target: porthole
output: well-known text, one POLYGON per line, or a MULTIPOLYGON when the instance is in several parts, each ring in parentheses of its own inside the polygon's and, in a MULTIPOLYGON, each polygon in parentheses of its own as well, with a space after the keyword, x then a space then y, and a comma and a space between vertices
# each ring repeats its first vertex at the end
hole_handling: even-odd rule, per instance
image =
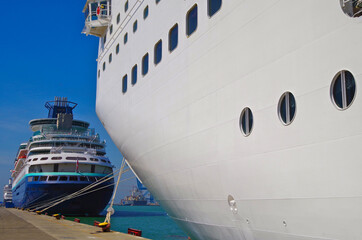
POLYGON ((362 2, 359 0, 340 0, 340 4, 343 11, 346 15, 353 18, 362 16, 362 2))
POLYGON ((117 44, 116 49, 116 54, 120 53, 119 52, 120 47, 119 44, 117 44))
POLYGON ((125 93, 127 92, 127 74, 123 77, 122 82, 122 92, 125 93))
POLYGON ((116 20, 118 25, 120 21, 120 12, 117 16, 117 19, 116 20))
POLYGON ((105 71, 106 67, 106 62, 104 62, 103 65, 103 71, 105 71))
POLYGON ((128 0, 125 2, 124 11, 127 12, 129 4, 128 5, 128 0))
POLYGON ((124 44, 126 44, 128 40, 128 33, 125 33, 124 38, 124 44))
POLYGON ((175 24, 171 29, 169 32, 169 51, 172 52, 175 48, 176 50, 176 48, 178 44, 178 24, 175 24))
POLYGON ((209 17, 211 17, 220 10, 222 4, 222 0, 208 0, 208 13, 209 17))
POLYGON ((284 125, 289 125, 294 120, 296 113, 296 103, 295 98, 293 94, 289 92, 285 92, 280 98, 278 105, 278 114, 280 119, 284 125))
POLYGON ((253 129, 253 115, 251 110, 249 109, 251 108, 245 107, 241 113, 239 121, 239 125, 240 129, 244 136, 249 136, 251 133, 253 129))
POLYGON ((162 58, 162 40, 160 40, 155 44, 154 51, 154 62, 156 65, 161 62, 162 58))
POLYGON ((149 12, 149 8, 150 7, 146 6, 143 13, 143 17, 145 20, 148 16, 149 12))
POLYGON ((133 25, 133 32, 135 33, 137 30, 137 20, 136 20, 133 25))
POLYGON ((332 102, 333 102, 338 109, 343 110, 344 110, 350 107, 355 97, 356 91, 356 86, 355 79, 351 72, 350 72, 346 70, 341 70, 343 71, 338 72, 334 78, 331 85, 330 92, 332 102))
POLYGON ((132 72, 131 81, 132 85, 135 85, 137 82, 137 64, 132 68, 132 72))
POLYGON ((186 19, 186 32, 187 36, 189 36, 195 32, 198 24, 198 18, 197 14, 198 8, 196 3, 192 8, 188 11, 186 19))

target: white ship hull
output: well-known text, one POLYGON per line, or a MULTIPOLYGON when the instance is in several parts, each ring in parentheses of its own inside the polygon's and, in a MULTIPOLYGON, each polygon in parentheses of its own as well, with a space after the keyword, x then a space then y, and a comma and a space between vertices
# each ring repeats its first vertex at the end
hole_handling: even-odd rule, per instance
MULTIPOLYGON (((97 91, 97 114, 115 143, 142 181, 172 218, 194 239, 297 240, 327 239, 350 240, 362 239, 362 120, 361 74, 362 66, 361 49, 362 29, 361 18, 349 18, 342 12, 339 1, 322 0, 316 1, 265 0, 259 1, 224 0, 220 12, 209 18, 206 13, 207 1, 161 1, 158 5, 151 1, 144 1, 123 30, 129 32, 129 42, 124 47, 122 34, 113 42, 108 42, 110 50, 100 50, 98 67, 101 71, 97 91), (356 79, 357 95, 351 107, 344 111, 337 110, 330 98, 330 85, 336 73, 342 70, 350 70, 356 79), (279 98, 286 91, 293 92, 297 105, 296 119, 288 127, 281 124, 277 111, 279 98), (136 85, 129 84, 127 92, 122 94, 122 77, 126 74, 130 75, 134 63, 141 69, 141 59, 147 51, 150 55, 150 70, 144 78, 140 73, 136 85), (251 107, 254 117, 254 127, 250 136, 244 138, 239 127, 239 118, 243 107, 251 107), (185 34, 185 15, 195 2, 198 4, 199 23, 195 33, 187 38, 185 34), (168 31, 175 23, 179 23, 179 45, 171 54, 167 49, 168 31), (163 59, 156 67, 153 63, 153 46, 159 39, 163 39, 163 59), (228 195, 234 196, 237 210, 231 211, 228 202, 228 195), (148 19, 142 20, 143 9, 148 3, 151 10, 148 19), (132 34, 132 24, 137 18, 139 27, 137 33, 132 34), (122 46, 118 55, 114 53, 115 45, 120 42, 122 46), (108 55, 113 51, 113 61, 108 64, 108 55), (103 61, 107 61, 107 69, 102 71, 103 61)), ((118 10, 123 15, 123 2, 112 1, 114 20, 118 10)), ((130 1, 131 8, 137 1, 130 1)))

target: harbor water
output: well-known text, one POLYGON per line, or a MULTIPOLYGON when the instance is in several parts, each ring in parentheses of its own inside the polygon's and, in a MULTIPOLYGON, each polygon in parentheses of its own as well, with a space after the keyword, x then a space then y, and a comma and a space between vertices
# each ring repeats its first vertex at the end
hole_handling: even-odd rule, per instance
MULTIPOLYGON (((187 240, 187 236, 178 226, 166 213, 160 206, 114 206, 115 212, 111 219, 111 230, 127 233, 128 228, 132 228, 142 230, 142 237, 143 237, 155 240, 187 240)), ((101 217, 77 217, 80 221, 82 223, 93 225, 94 221, 103 222, 105 217, 105 211, 101 217)), ((67 219, 73 220, 74 217, 67 217, 67 219)))

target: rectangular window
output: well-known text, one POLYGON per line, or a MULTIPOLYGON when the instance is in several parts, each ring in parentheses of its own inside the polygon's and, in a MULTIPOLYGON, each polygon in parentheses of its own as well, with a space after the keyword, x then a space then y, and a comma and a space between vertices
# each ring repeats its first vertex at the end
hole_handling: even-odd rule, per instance
POLYGON ((188 11, 186 21, 186 30, 187 36, 189 36, 195 32, 197 27, 198 21, 197 10, 198 12, 197 5, 196 3, 192 8, 188 11))
POLYGON ((133 25, 133 32, 135 33, 137 30, 137 20, 136 20, 133 25))
POLYGON ((175 24, 171 29, 169 32, 169 51, 172 52, 175 48, 176 50, 176 48, 178 44, 178 24, 175 24))
POLYGON ((58 177, 59 176, 49 176, 48 182, 49 181, 57 181, 58 177))
POLYGON ((122 82, 122 92, 125 93, 127 92, 127 74, 123 77, 122 82))
POLYGON ((137 63, 132 69, 132 77, 131 81, 132 85, 135 85, 137 82, 137 63))
POLYGON ((95 171, 95 165, 91 165, 91 173, 94 173, 95 171))
POLYGON ((67 181, 68 177, 66 176, 60 176, 59 179, 59 181, 67 181))
POLYGON ((208 14, 211 18, 216 12, 218 12, 221 7, 222 3, 222 0, 208 0, 208 14))
POLYGON ((34 176, 33 182, 34 181, 38 181, 39 177, 40 176, 34 176))
POLYGON ((53 172, 58 172, 59 166, 59 164, 54 164, 53 172))
POLYGON ((148 73, 149 65, 149 54, 147 53, 142 59, 142 75, 144 75, 144 76, 148 73))
POLYGON ((32 182, 33 181, 33 177, 28 177, 28 182, 32 182))
POLYGON ((76 176, 69 176, 69 181, 78 181, 78 177, 76 176))
POLYGON ((160 40, 155 44, 154 51, 154 62, 156 65, 161 62, 162 58, 162 40, 160 40))
POLYGON ((46 181, 47 180, 47 176, 40 176, 39 182, 40 181, 46 181))

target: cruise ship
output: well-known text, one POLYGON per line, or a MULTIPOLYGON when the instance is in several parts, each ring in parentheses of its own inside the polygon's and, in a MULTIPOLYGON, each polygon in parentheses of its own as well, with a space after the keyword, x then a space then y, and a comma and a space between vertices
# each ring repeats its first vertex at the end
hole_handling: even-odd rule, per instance
POLYGON ((232 240, 351 240, 362 239, 362 98, 359 93, 362 89, 362 51, 359 47, 362 36, 362 0, 356 0, 160 0, 88 0, 83 10, 86 17, 83 33, 99 37, 96 77, 97 85, 96 111, 102 123, 138 177, 168 213, 193 240, 227 239, 232 240))
POLYGON ((70 215, 98 215, 107 205, 113 192, 114 181, 112 177, 113 167, 105 152, 105 142, 100 140, 99 135, 95 133, 94 129, 89 128, 88 122, 73 119, 73 110, 78 104, 69 101, 65 98, 56 97, 54 101, 47 102, 45 106, 48 110, 48 118, 32 119, 29 124, 33 134, 29 141, 20 145, 14 164, 12 172, 12 199, 15 207, 44 210, 49 213, 58 213, 70 215), (78 197, 64 199, 68 196, 79 191, 78 197), (85 187, 89 188, 84 192, 85 187))

